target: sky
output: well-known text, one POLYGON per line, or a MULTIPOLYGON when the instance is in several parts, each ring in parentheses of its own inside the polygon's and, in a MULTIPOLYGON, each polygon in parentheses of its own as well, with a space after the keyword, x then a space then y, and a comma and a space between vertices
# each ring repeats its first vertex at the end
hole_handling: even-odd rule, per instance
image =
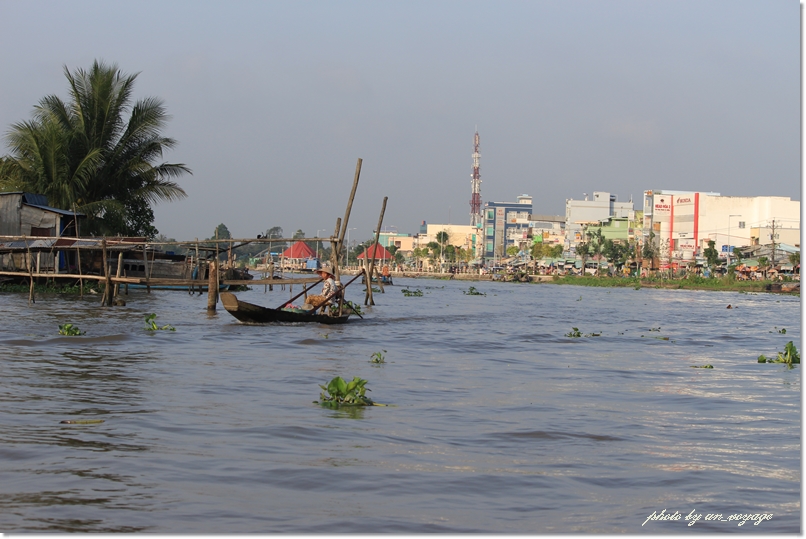
POLYGON ((0 0, 0 129, 5 136, 12 124, 30 118, 34 106, 46 95, 68 96, 64 69, 89 68, 96 59, 115 64, 125 73, 138 73, 133 98, 159 97, 172 117, 163 134, 179 141, 164 161, 186 164, 194 173, 178 179, 188 198, 155 206, 156 226, 164 235, 182 240, 212 236, 218 223, 224 223, 235 238, 249 238, 279 225, 288 238, 299 228, 309 237, 332 235, 337 217, 344 216, 358 157, 364 162, 349 225, 351 240, 368 240, 376 227, 384 195, 388 198, 383 228, 417 234, 421 222, 468 224, 474 132, 480 132, 482 201, 514 201, 521 193, 533 196, 533 213, 565 215, 565 200, 604 190, 641 208, 641 193, 648 189, 711 191, 733 196, 783 196, 801 200, 801 81, 800 4, 795 0, 555 0, 219 1, 86 1, 0 0))

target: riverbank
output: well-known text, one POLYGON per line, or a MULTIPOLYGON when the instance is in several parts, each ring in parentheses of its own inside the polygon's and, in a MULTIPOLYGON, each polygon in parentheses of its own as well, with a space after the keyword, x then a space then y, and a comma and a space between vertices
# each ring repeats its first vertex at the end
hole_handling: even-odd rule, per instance
MULTIPOLYGON (((647 288, 755 292, 770 292, 770 287, 774 285, 783 285, 783 289, 771 291, 781 293, 800 294, 800 281, 792 281, 786 282, 766 280, 758 281, 740 281, 727 277, 704 278, 698 276, 676 279, 624 277, 596 276, 573 276, 529 275, 527 282, 598 287, 647 288), (795 290, 788 290, 786 285, 795 286, 795 290)), ((485 281, 505 281, 507 276, 486 274, 482 275, 469 273, 453 274, 421 272, 399 272, 394 277, 420 278, 448 280, 485 281)))

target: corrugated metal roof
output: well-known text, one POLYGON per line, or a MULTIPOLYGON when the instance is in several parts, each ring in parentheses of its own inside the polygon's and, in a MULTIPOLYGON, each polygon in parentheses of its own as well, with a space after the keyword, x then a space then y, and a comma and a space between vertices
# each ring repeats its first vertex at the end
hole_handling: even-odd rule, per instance
MULTIPOLYGON (((74 212, 72 211, 55 208, 46 205, 34 204, 26 203, 25 205, 58 214, 63 215, 73 216, 74 212)), ((84 217, 86 215, 79 212, 75 212, 75 216, 84 217)))

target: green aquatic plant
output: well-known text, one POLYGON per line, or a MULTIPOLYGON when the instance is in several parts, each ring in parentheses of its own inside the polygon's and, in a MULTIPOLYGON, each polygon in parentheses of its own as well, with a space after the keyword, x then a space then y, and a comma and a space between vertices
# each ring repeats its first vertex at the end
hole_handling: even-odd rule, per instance
POLYGON ((778 352, 776 359, 768 358, 762 354, 758 358, 758 363, 782 363, 787 364, 791 369, 793 364, 800 364, 800 358, 799 353, 792 340, 786 344, 783 352, 778 352))
POLYGON ((156 317, 156 313, 145 314, 145 321, 146 325, 145 329, 149 331, 165 330, 170 331, 176 331, 174 327, 170 325, 166 325, 159 327, 155 321, 156 317))
POLYGON ((416 297, 423 296, 423 292, 419 289, 412 290, 406 289, 402 289, 401 291, 405 297, 416 297))
POLYGON ((66 323, 68 324, 59 325, 59 335, 70 336, 78 336, 83 335, 87 332, 80 331, 78 327, 72 324, 66 323))
MULTIPOLYGON (((354 312, 360 316, 364 314, 361 309, 360 305, 348 300, 343 301, 342 312, 349 314, 350 312, 354 312)), ((337 303, 333 303, 335 304, 330 305, 330 313, 333 317, 338 315, 339 308, 337 303)))
POLYGON ((694 365, 690 366, 690 367, 694 368, 713 369, 713 366, 709 364, 705 364, 707 365, 698 366, 694 365))
POLYGON ((486 296, 487 294, 479 291, 474 287, 472 286, 471 285, 467 291, 463 291, 463 294, 468 295, 480 295, 486 296))
POLYGON ((319 385, 324 391, 320 393, 320 401, 313 402, 326 407, 337 408, 341 406, 372 406, 377 404, 365 395, 365 391, 371 391, 365 387, 367 380, 355 376, 352 381, 347 382, 338 375, 330 381, 327 386, 319 385))
POLYGON ((384 354, 387 350, 383 350, 378 352, 374 352, 371 356, 371 360, 370 361, 371 363, 380 364, 385 363, 385 358, 384 354))
POLYGON ((596 337, 601 336, 601 332, 597 333, 593 333, 582 334, 577 327, 572 327, 572 331, 563 336, 571 338, 592 337, 596 337))
MULTIPOLYGON (((381 292, 379 288, 373 286, 372 288, 372 292, 375 293, 379 293, 381 292)), ((366 287, 363 291, 367 291, 366 287)))

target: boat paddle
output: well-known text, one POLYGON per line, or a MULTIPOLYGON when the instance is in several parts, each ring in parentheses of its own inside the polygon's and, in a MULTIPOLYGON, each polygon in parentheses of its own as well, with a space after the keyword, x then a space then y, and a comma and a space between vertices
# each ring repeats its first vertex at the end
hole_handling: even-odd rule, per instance
MULTIPOLYGON (((303 292, 293 297, 289 300, 285 302, 281 305, 274 310, 277 310, 282 309, 284 306, 290 303, 294 300, 307 293, 310 290, 303 286, 303 292)), ((314 283, 313 283, 312 287, 315 286, 323 281, 325 279, 321 279, 314 283)))

